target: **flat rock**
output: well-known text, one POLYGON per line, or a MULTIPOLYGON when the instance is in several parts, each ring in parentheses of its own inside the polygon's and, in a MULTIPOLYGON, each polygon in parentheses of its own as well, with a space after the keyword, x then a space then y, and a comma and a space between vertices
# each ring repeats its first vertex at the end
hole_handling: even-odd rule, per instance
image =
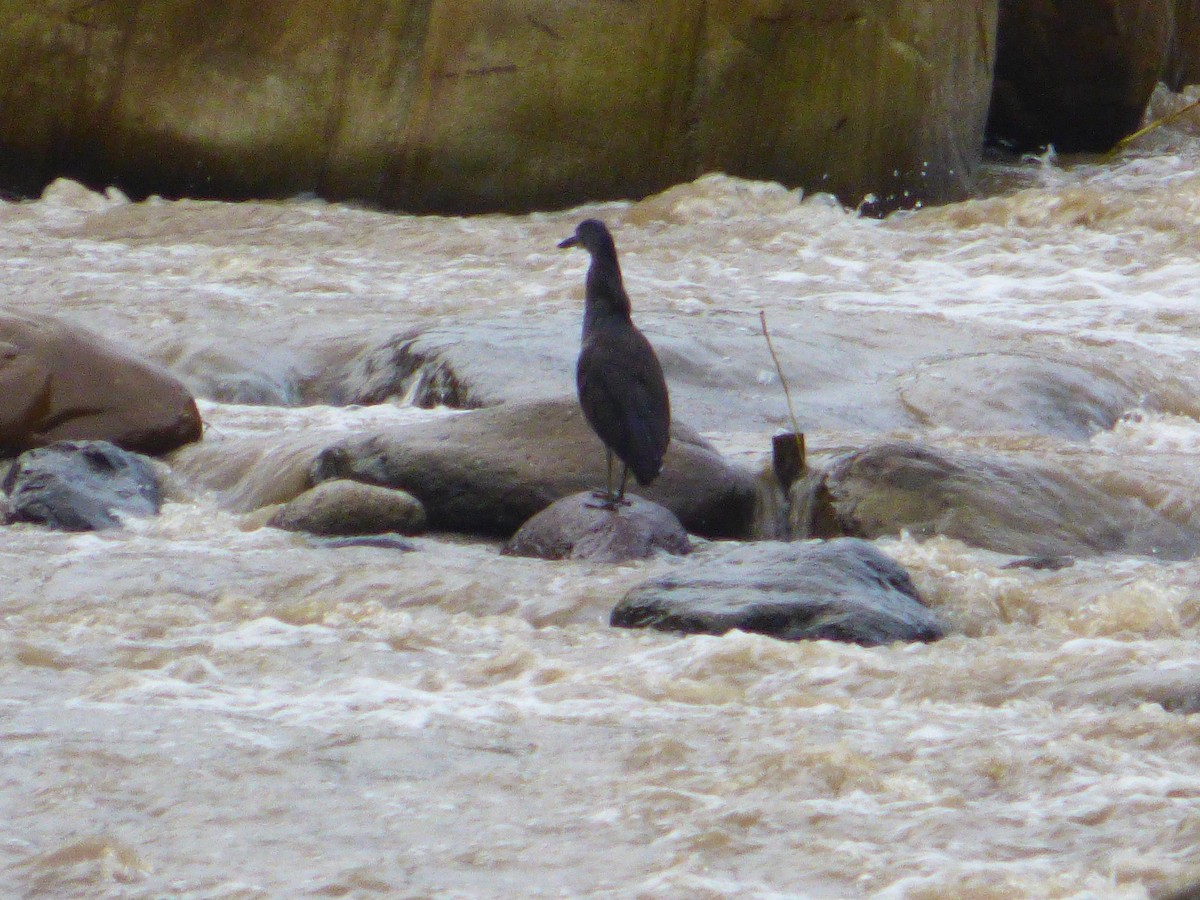
POLYGON ((317 535, 332 536, 375 535, 393 533, 409 535, 422 533, 427 517, 420 501, 404 491, 342 479, 322 482, 284 505, 268 522, 269 526, 292 531, 302 531, 317 535))
MULTIPOLYGON (((603 486, 606 478, 604 447, 586 423, 574 397, 531 403, 516 403, 444 417, 367 438, 344 441, 322 450, 309 470, 313 484, 340 477, 406 490, 423 503, 431 529, 509 537, 528 519, 562 497, 603 486)), ((750 533, 756 490, 753 473, 733 466, 695 432, 678 421, 672 424, 672 438, 661 476, 650 486, 636 489, 642 496, 671 510, 689 531, 708 537, 735 537, 750 533)))
POLYGON ((120 527, 124 516, 149 516, 158 514, 162 501, 159 481, 151 461, 103 441, 63 441, 25 452, 8 471, 2 486, 9 499, 8 521, 13 522, 30 522, 68 531, 84 531, 120 527))
POLYGON ((374 534, 338 537, 327 537, 315 536, 310 539, 314 546, 330 549, 361 548, 369 548, 403 552, 411 552, 417 549, 411 542, 396 534, 374 534))
POLYGON ((1125 412, 1136 408, 1146 394, 1130 379, 1126 380, 1098 359, 1093 364, 1055 359, 1044 353, 1026 355, 988 352, 932 360, 917 366, 898 379, 899 398, 920 423, 969 431, 997 423, 1005 430, 1052 433, 1075 439, 1087 439, 1099 431, 1110 429, 1125 412))
POLYGON ((0 448, 16 452, 63 440, 106 440, 133 452, 162 454, 201 437, 202 424, 194 399, 181 382, 161 367, 136 357, 88 331, 44 316, 0 313, 0 404, 0 448))
POLYGON ((923 604, 905 569, 864 540, 841 538, 826 542, 783 543, 770 541, 743 545, 702 559, 695 557, 678 571, 648 581, 632 589, 613 610, 610 622, 614 627, 651 627, 659 630, 720 635, 734 629, 765 634, 787 640, 828 639, 870 646, 898 641, 935 641, 944 635, 936 616, 923 604))
POLYGON ((907 442, 888 442, 871 445, 833 461, 823 482, 842 533, 871 538, 908 531, 916 536, 946 535, 977 547, 1017 556, 1057 558, 1120 552, 1187 560, 1200 552, 1200 534, 1165 517, 1137 495, 1098 485, 1046 460, 939 449, 907 442))
POLYGON ((647 558, 660 550, 676 555, 685 555, 692 550, 686 533, 678 519, 666 508, 629 493, 625 495, 628 503, 611 510, 599 507, 592 491, 584 491, 558 500, 527 521, 509 541, 501 552, 507 555, 536 557, 550 560, 567 559, 612 562, 647 558))
MULTIPOLYGON (((1176 409, 1193 390, 1155 367, 1141 366, 1096 348, 1074 356, 1057 350, 1051 341, 1023 335, 1003 350, 984 350, 1006 342, 973 327, 933 318, 904 321, 903 341, 896 341, 896 321, 890 314, 863 314, 850 323, 834 310, 807 308, 802 325, 772 329, 772 342, 789 381, 798 418, 809 431, 855 429, 883 431, 916 425, 973 430, 1029 431, 1086 439, 1133 409, 1176 409)), ((369 404, 400 400, 425 408, 440 406, 464 409, 559 398, 573 393, 581 311, 524 317, 458 318, 453 322, 405 329, 362 348, 349 362, 313 366, 321 373, 307 388, 310 403, 369 404)), ((638 324, 654 345, 670 389, 673 411, 703 431, 772 430, 786 421, 786 404, 761 332, 746 326, 744 315, 728 316, 718 312, 701 318, 638 312, 638 324)))

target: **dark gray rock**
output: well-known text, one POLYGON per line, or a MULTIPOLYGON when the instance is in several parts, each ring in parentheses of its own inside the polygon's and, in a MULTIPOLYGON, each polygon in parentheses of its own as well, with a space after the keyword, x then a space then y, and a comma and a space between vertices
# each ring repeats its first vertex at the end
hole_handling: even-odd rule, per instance
POLYGON ((162 501, 160 484, 152 463, 145 457, 123 450, 106 441, 61 441, 22 454, 6 475, 2 487, 9 497, 8 521, 43 524, 53 528, 70 531, 98 530, 121 526, 123 516, 149 516, 158 514, 162 501))
POLYGON ((503 554, 551 559, 568 559, 613 562, 646 558, 661 550, 677 555, 685 555, 692 550, 686 533, 678 519, 668 509, 632 494, 625 494, 629 504, 611 510, 600 507, 592 492, 585 491, 558 500, 526 522, 502 550, 503 554))
MULTIPOLYGON (((604 447, 585 422, 574 397, 534 403, 512 403, 422 423, 384 434, 342 442, 320 452, 309 473, 313 483, 343 477, 405 490, 425 505, 430 529, 502 536, 511 536, 523 523, 561 497, 604 486, 606 476, 604 447)), ((750 533, 756 493, 754 474, 727 463, 711 445, 682 423, 675 422, 662 474, 652 485, 638 490, 642 496, 671 510, 690 532, 709 537, 738 537, 750 533)))
POLYGON ((905 442, 874 444, 832 462, 823 484, 842 533, 871 538, 908 531, 916 536, 944 535, 984 549, 1025 557, 1078 557, 1118 551, 1187 560, 1200 551, 1200 535, 1150 507, 1132 488, 1128 494, 1113 486, 1102 487, 1071 472, 1066 466, 980 453, 937 449, 905 442))
POLYGON ((415 545, 396 534, 365 535, 340 537, 316 537, 310 538, 313 545, 325 548, 334 549, 353 548, 362 547, 404 552, 410 552, 416 549, 415 545))
POLYGON ((389 533, 418 534, 424 530, 426 519, 425 511, 418 500, 405 492, 349 480, 329 480, 321 483, 283 506, 267 524, 272 527, 329 536, 370 535, 389 533))
POLYGON ((1103 152, 1138 126, 1149 97, 1168 58, 1173 31, 1176 0, 1074 0, 1071 4, 1041 0, 1001 0, 992 98, 987 127, 988 138, 1024 150, 1054 145, 1060 152, 1103 152))
POLYGON ((1178 92, 1185 86, 1200 81, 1200 0, 1175 0, 1175 25, 1167 61, 1161 78, 1171 90, 1178 92))
POLYGON ((795 543, 765 542, 743 545, 719 555, 700 559, 675 573, 655 578, 631 590, 611 613, 613 627, 651 627, 661 630, 720 635, 735 628, 790 640, 828 639, 870 646, 898 641, 933 641, 944 635, 936 616, 924 606, 905 569, 865 541, 843 537, 832 541, 795 543))
MULTIPOLYGON (((545 330, 514 323, 501 329, 450 326, 445 328, 413 329, 394 335, 378 345, 365 350, 347 366, 344 375, 328 389, 337 403, 363 405, 381 403, 393 398, 402 398, 423 409, 440 405, 463 409, 495 405, 507 398, 495 390, 511 383, 510 374, 531 375, 528 364, 530 343, 545 341, 545 330), (496 372, 496 360, 510 360, 509 365, 496 372), (525 365, 513 364, 519 355, 525 355, 525 365)), ((563 374, 572 371, 574 343, 562 342, 554 346, 558 354, 548 369, 559 368, 563 374)), ((555 387, 564 387, 569 383, 561 377, 555 387)))

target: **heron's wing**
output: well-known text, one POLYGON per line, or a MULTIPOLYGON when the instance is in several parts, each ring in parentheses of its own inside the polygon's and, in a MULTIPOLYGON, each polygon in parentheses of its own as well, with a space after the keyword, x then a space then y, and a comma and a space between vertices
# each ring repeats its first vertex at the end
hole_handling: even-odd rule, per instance
POLYGON ((586 344, 581 354, 577 371, 577 383, 581 405, 588 422, 609 448, 633 470, 640 483, 650 483, 659 472, 669 440, 670 418, 669 396, 659 363, 649 344, 639 332, 631 332, 616 341, 598 341, 586 344))

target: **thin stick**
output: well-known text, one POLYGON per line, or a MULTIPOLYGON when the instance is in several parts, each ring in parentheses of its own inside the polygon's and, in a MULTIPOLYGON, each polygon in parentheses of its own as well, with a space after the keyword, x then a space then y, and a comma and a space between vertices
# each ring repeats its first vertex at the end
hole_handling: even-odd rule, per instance
POLYGON ((760 320, 763 334, 771 356, 775 364, 786 398, 793 434, 796 439, 798 448, 801 452, 801 459, 803 459, 803 449, 800 443, 800 432, 795 414, 789 386, 783 372, 781 364, 775 350, 768 330, 765 311, 760 309, 760 320))
POLYGON ((1158 128, 1171 122, 1200 105, 1200 98, 1171 113, 1153 121, 1146 126, 1118 141, 1110 153, 1114 153, 1124 148, 1138 138, 1158 128))

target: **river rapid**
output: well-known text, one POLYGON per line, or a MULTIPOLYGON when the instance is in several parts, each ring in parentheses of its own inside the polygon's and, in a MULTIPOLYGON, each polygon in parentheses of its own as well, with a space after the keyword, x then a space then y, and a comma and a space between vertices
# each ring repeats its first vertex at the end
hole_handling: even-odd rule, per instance
MULTIPOLYGON (((951 634, 936 644, 871 648, 732 633, 718 639, 609 629, 608 611, 632 585, 686 563, 668 557, 620 566, 499 557, 495 543, 440 534, 413 539, 416 550, 332 548, 271 528, 209 481, 176 471, 162 517, 91 535, 9 526, 0 542, 0 812, 5 895, 69 897, 1152 897, 1200 877, 1200 550, 1084 557, 1059 570, 1005 567, 1013 558, 943 537, 894 536, 874 542, 906 567, 951 634)), ((503 320, 528 328, 580 319, 585 255, 554 248, 585 215, 605 218, 614 230, 637 320, 660 347, 704 335, 713 361, 697 374, 671 352, 667 380, 681 379, 674 410, 742 465, 764 467, 772 433, 788 423, 782 391, 757 329, 762 309, 779 344, 815 460, 885 437, 1056 461, 1190 529, 1200 518, 1200 121, 1184 119, 1110 160, 1044 158, 988 166, 976 200, 869 220, 820 197, 712 175, 644 201, 517 217, 412 217, 302 199, 284 203, 142 202, 58 182, 39 201, 0 203, 0 286, 6 306, 78 322, 169 366, 198 393, 212 457, 262 437, 317 445, 451 411, 402 404, 339 408, 309 396, 323 369, 406 327, 503 320), (946 362, 993 356, 1066 360, 1081 377, 1053 396, 946 362), (1120 387, 1118 416, 1094 415, 1093 379, 1120 387)), ((572 345, 548 391, 570 393, 572 345)), ((1160 114, 1186 99, 1160 92, 1160 114)))

